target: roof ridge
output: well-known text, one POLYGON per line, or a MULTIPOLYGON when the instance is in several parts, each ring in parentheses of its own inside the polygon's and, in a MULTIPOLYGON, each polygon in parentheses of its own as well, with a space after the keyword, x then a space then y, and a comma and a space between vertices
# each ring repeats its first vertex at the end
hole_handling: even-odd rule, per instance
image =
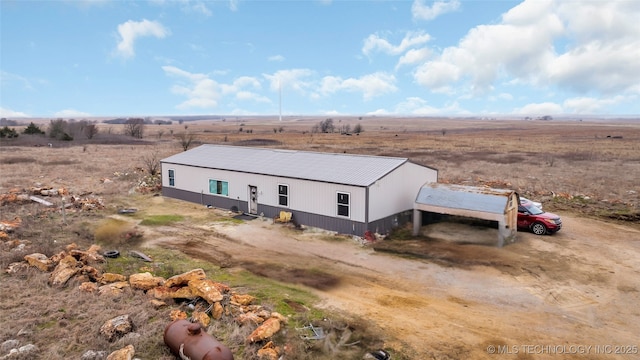
POLYGON ((200 146, 215 147, 234 148, 238 148, 260 150, 281 152, 302 153, 312 154, 329 155, 340 156, 363 157, 369 157, 374 158, 389 159, 408 160, 408 157, 398 157, 366 154, 350 153, 325 152, 308 150, 292 149, 268 148, 263 147, 243 146, 233 145, 211 144, 203 144, 200 146))

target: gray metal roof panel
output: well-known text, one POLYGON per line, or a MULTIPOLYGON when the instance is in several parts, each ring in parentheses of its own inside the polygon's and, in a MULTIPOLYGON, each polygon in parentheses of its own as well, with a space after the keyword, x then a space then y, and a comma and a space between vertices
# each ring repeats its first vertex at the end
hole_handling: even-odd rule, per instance
POLYGON ((407 158, 386 157, 348 154, 325 153, 304 151, 217 145, 205 144, 193 149, 165 158, 160 162, 186 165, 209 168, 302 179, 361 186, 368 186, 406 162, 407 158))
POLYGON ((493 213, 502 214, 506 208, 508 197, 515 191, 507 189, 498 189, 458 185, 434 183, 430 183, 423 186, 420 190, 416 199, 416 203, 449 208, 454 208, 493 213))

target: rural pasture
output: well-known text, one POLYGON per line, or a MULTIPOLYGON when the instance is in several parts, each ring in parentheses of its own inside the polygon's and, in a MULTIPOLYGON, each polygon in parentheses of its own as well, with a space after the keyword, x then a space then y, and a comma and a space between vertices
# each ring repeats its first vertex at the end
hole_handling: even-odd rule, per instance
MULTIPOLYGON (((97 123, 98 133, 90 140, 77 135, 73 141, 60 141, 33 134, 0 140, 0 194, 38 187, 63 188, 80 199, 99 199, 104 208, 61 212, 62 196, 52 196, 53 210, 33 202, 0 206, 0 221, 21 218, 21 226, 2 240, 2 268, 34 251, 52 255, 73 241, 83 248, 97 242, 105 249, 141 249, 157 259, 152 265, 131 262, 122 264, 120 270, 128 274, 146 269, 167 277, 198 265, 239 290, 253 293, 265 303, 290 315, 288 331, 275 339, 291 349, 285 359, 361 358, 365 351, 385 348, 397 359, 589 358, 593 359, 636 358, 640 328, 640 224, 640 120, 497 120, 432 118, 332 117, 335 132, 324 133, 313 131, 327 117, 307 118, 228 117, 162 125, 145 125, 142 139, 120 136, 124 126, 97 123), (236 221, 226 212, 155 195, 148 169, 154 161, 182 151, 186 139, 191 147, 204 143, 405 157, 439 171, 439 182, 513 189, 563 217, 564 229, 551 237, 519 232, 517 242, 502 248, 473 244, 474 232, 459 224, 441 225, 431 232, 443 237, 410 237, 410 229, 400 229, 381 242, 364 246, 348 237, 317 231, 303 231, 266 220, 236 221), (312 320, 334 331, 332 341, 308 344, 300 341, 294 328, 312 320), (125 242, 104 223, 119 220, 141 235, 134 244, 125 242), (116 213, 121 208, 137 208, 138 212, 128 217, 116 213), (157 225, 149 221, 160 215, 174 219, 157 225), (340 342, 348 328, 353 340, 340 342), (359 125, 364 130, 358 134, 348 131, 359 125)), ((0 321, 5 325, 0 333, 0 342, 16 338, 38 346, 42 359, 79 358, 87 349, 112 351, 132 342, 139 358, 171 359, 160 338, 169 312, 150 308, 146 296, 131 292, 125 297, 110 299, 78 293, 76 282, 61 290, 46 286, 47 275, 32 270, 20 275, 0 274, 0 321), (97 337, 97 330, 107 318, 126 312, 135 313, 139 336, 110 343, 97 337)), ((257 348, 236 342, 243 330, 213 325, 211 331, 233 341, 237 358, 256 359, 257 348)), ((35 122, 45 130, 48 121, 35 122)))

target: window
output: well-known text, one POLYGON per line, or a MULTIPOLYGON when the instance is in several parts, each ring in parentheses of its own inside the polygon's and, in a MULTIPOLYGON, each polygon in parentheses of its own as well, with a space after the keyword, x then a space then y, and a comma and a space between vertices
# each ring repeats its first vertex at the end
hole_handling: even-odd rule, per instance
POLYGON ((209 182, 209 193, 214 194, 228 196, 228 182, 224 181, 210 179, 209 182))
POLYGON ((349 199, 349 195, 348 193, 344 193, 338 192, 337 195, 337 215, 340 216, 349 217, 350 209, 349 199))
POLYGON ((168 170, 169 186, 175 186, 175 171, 174 169, 170 169, 168 170))
POLYGON ((288 185, 284 185, 280 184, 279 186, 278 184, 278 202, 280 206, 283 206, 288 207, 288 185))

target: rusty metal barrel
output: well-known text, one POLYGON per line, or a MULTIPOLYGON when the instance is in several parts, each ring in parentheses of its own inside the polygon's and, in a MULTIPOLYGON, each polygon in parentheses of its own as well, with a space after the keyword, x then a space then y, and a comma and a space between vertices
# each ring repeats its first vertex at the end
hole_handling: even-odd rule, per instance
POLYGON ((181 359, 202 360, 233 360, 233 355, 227 347, 205 331, 199 323, 193 323, 183 319, 178 319, 167 325, 164 332, 164 342, 170 349, 172 353, 181 359))

